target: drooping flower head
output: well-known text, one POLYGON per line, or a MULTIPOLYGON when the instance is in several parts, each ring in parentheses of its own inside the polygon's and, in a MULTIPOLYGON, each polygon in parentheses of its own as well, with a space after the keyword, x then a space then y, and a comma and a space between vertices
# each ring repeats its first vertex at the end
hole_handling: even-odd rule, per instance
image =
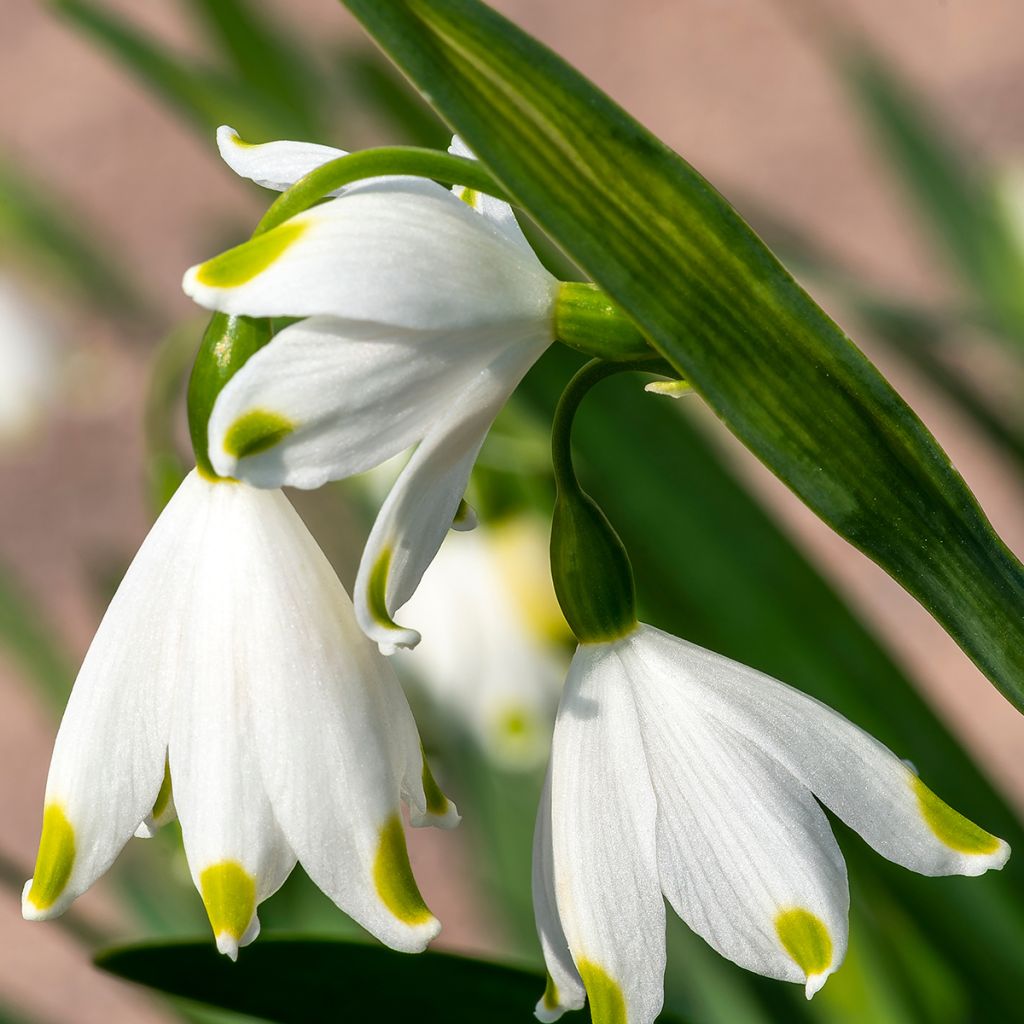
MULTIPOLYGON (((360 565, 355 600, 360 625, 386 651, 415 645, 420 635, 396 625, 392 616, 409 599, 455 518, 476 456, 495 416, 533 362, 554 339, 554 309, 558 283, 537 261, 507 204, 466 189, 453 192, 426 180, 394 177, 365 181, 242 245, 186 272, 184 288, 197 302, 213 309, 244 315, 303 317, 250 359, 221 392, 209 423, 209 453, 216 472, 264 487, 314 487, 364 471, 416 443, 417 449, 380 510, 360 565)), ((241 144, 229 128, 218 133, 222 154, 237 172, 276 189, 286 187, 339 152, 288 141, 254 146, 241 144)))
POLYGON ((809 998, 841 964, 846 949, 849 897, 845 864, 819 800, 888 860, 925 875, 977 875, 1006 863, 1009 847, 950 808, 899 758, 874 738, 822 703, 761 673, 641 623, 618 640, 581 645, 571 667, 558 714, 550 770, 535 836, 535 909, 552 986, 538 1005, 537 1017, 548 1022, 583 1002, 585 984, 595 1022, 652 1022, 661 1008, 665 952, 663 896, 685 922, 723 956, 761 975, 804 984, 809 998))
POLYGON ((545 529, 529 514, 520 514, 448 536, 412 598, 402 610, 403 618, 422 633, 424 639, 414 652, 399 654, 399 664, 443 719, 466 730, 492 762, 504 769, 524 771, 540 767, 548 754, 552 721, 568 659, 564 651, 565 629, 548 579, 545 529))
POLYGON ((0 445, 18 441, 31 431, 45 411, 58 389, 57 354, 52 328, 41 311, 25 296, 14 280, 0 276, 0 445))
MULTIPOLYGON (((322 552, 281 491, 260 490, 195 469, 179 487, 142 546, 113 598, 79 673, 57 737, 46 790, 42 833, 35 872, 23 895, 23 915, 36 920, 59 915, 107 869, 133 834, 143 835, 178 814, 188 863, 221 950, 232 957, 258 933, 257 906, 283 883, 297 859, 320 889, 368 930, 396 949, 420 951, 439 930, 412 878, 399 811, 405 800, 414 824, 455 824, 458 815, 430 777, 408 705, 392 670, 356 625, 352 604, 322 552)), ((205 345, 226 364, 233 329, 219 333, 216 319, 205 345)))
POLYGON ((623 543, 575 478, 568 442, 573 414, 584 393, 609 370, 593 364, 576 375, 558 409, 553 447, 558 489, 552 537, 552 572, 560 604, 580 643, 570 668, 556 719, 550 766, 535 830, 533 890, 536 919, 550 980, 535 1014, 549 1022, 588 999, 594 1024, 650 1024, 662 1009, 665 960, 665 902, 719 953, 745 968, 776 979, 803 983, 809 999, 841 964, 847 945, 849 895, 845 863, 819 800, 888 860, 925 875, 976 875, 1005 864, 1010 847, 945 804, 891 751, 831 708, 761 673, 636 621, 633 577, 623 543))

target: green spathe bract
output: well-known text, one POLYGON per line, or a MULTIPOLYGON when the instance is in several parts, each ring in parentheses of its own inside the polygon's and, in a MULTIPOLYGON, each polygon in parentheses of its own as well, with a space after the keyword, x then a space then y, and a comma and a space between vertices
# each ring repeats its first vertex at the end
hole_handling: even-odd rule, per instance
POLYGON ((191 374, 188 391, 188 424, 197 466, 201 474, 212 480, 219 479, 209 460, 208 449, 208 422, 217 396, 229 380, 254 352, 263 347, 271 338, 270 320, 216 313, 212 317, 203 337, 191 374))
POLYGON ((344 1, 512 196, 627 314, 744 443, 831 527, 875 560, 926 606, 1007 697, 1024 708, 1024 569, 995 533, 937 442, 880 374, 816 304, 710 184, 571 67, 477 0, 344 1))
POLYGON ((551 566, 555 592, 568 624, 580 642, 606 642, 618 639, 630 632, 636 625, 635 590, 632 572, 625 549, 608 520, 591 498, 578 488, 560 487, 553 512, 551 544, 551 566))
POLYGON ((564 617, 580 643, 610 642, 627 635, 637 624, 635 587, 632 569, 624 545, 600 508, 582 489, 576 476, 571 453, 571 433, 576 411, 591 387, 611 374, 638 368, 638 364, 613 364, 596 360, 589 363, 575 375, 566 388, 557 407, 552 427, 552 461, 557 490, 552 520, 550 552, 553 585, 564 617))

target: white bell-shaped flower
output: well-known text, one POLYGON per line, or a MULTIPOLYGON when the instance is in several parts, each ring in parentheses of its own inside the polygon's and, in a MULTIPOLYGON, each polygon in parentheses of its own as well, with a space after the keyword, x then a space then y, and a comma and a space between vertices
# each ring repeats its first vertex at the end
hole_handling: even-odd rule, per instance
MULTIPOLYGON (((492 421, 525 373, 554 338, 554 311, 558 282, 539 264, 507 204, 459 188, 456 194, 429 181, 397 177, 368 180, 185 273, 184 288, 197 302, 212 309, 251 316, 306 317, 282 331, 238 371, 218 396, 209 424, 209 455, 216 472, 260 486, 313 488, 369 469, 414 444, 419 445, 378 514, 359 569, 355 598, 358 621, 385 652, 416 645, 420 634, 397 626, 392 615, 409 599, 455 518, 473 464, 492 421)), ((274 188, 284 188, 340 151, 288 141, 246 146, 228 128, 218 135, 222 154, 238 173, 274 188)))
POLYGON ((845 863, 818 800, 829 808, 883 857, 924 875, 977 875, 1006 863, 1009 847, 947 806, 890 750, 829 707, 769 676, 641 624, 616 641, 580 645, 571 667, 557 717, 550 770, 534 836, 534 910, 551 981, 535 1012, 540 1020, 551 1022, 589 997, 594 1024, 650 1024, 662 1007, 665 948, 663 895, 683 920, 722 955, 755 973, 804 984, 809 999, 838 967, 846 951, 849 898, 845 863))
POLYGON ((414 824, 455 824, 458 814, 429 777, 409 706, 390 667, 357 627, 349 599, 329 563, 284 495, 231 482, 211 482, 193 470, 164 510, 129 568, 97 632, 74 687, 58 734, 46 788, 42 833, 35 873, 23 894, 23 916, 39 920, 60 914, 107 869, 134 832, 144 836, 176 811, 193 880, 204 901, 219 949, 232 957, 258 933, 257 905, 280 887, 298 860, 321 890, 370 932, 395 949, 420 951, 440 928, 421 898, 409 866, 399 806, 404 797, 414 824))
POLYGON ((30 433, 45 413, 58 392, 60 379, 57 350, 53 328, 44 315, 22 291, 14 280, 0 275, 0 445, 18 441, 30 433))
POLYGON ((551 585, 547 564, 547 531, 530 516, 516 515, 492 524, 483 524, 470 533, 450 533, 412 598, 402 609, 402 616, 425 637, 414 653, 399 656, 415 685, 446 721, 459 723, 492 761, 503 769, 524 771, 540 767, 549 752, 552 722, 568 660, 563 643, 568 637, 551 585))

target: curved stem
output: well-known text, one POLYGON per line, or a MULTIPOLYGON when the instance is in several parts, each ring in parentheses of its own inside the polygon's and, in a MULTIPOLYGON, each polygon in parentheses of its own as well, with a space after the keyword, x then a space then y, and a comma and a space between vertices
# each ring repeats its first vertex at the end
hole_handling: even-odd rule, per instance
POLYGON ((574 418, 583 400, 591 389, 603 380, 615 374, 625 372, 647 372, 655 375, 678 378, 678 372, 662 359, 654 355, 650 358, 620 362, 611 362, 600 359, 591 360, 576 373, 566 386, 559 400, 552 422, 552 463, 557 486, 561 488, 565 486, 579 488, 572 460, 571 435, 574 418))
POLYGON ((369 178, 386 176, 407 175, 432 179, 446 185, 460 184, 508 202, 508 196, 481 164, 474 160, 427 148, 398 146, 367 149, 329 161, 312 171, 279 196, 266 212, 253 233, 253 237, 272 229, 341 187, 369 178))

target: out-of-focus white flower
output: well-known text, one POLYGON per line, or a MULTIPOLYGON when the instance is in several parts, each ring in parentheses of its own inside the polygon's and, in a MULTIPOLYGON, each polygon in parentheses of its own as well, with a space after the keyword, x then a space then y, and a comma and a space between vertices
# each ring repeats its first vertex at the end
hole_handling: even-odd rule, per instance
POLYGON ((817 798, 883 856, 922 875, 976 875, 1005 864, 1010 848, 939 800, 904 762, 876 740, 824 704, 759 672, 642 624, 615 641, 581 644, 572 663, 557 716, 551 764, 535 833, 533 903, 551 982, 535 1011, 542 1021, 552 1021, 589 998, 594 1024, 650 1024, 662 1007, 665 958, 664 896, 684 921, 722 955, 756 973, 804 984, 809 998, 839 966, 846 950, 849 898, 845 863, 817 798))
MULTIPOLYGON (((419 633, 396 625, 392 615, 410 598, 454 520, 473 464, 492 421, 528 369, 554 339, 554 313, 558 283, 539 263, 506 204, 460 188, 457 195, 429 181, 390 177, 362 183, 186 273, 183 287, 196 301, 212 309, 253 316, 299 316, 308 318, 283 330, 238 371, 218 396, 209 424, 209 456, 216 471, 265 488, 286 485, 310 488, 367 470, 412 445, 419 445, 382 507, 367 544, 357 577, 355 603, 360 626, 388 653, 417 644, 419 633)), ((289 141, 247 146, 228 128, 218 133, 222 154, 238 173, 280 189, 341 152, 289 141)))
POLYGON ((0 275, 0 444, 17 440, 29 433, 45 413, 59 387, 57 352, 52 326, 20 289, 12 279, 0 275))
POLYGON ((469 730, 486 754, 505 769, 528 770, 541 764, 549 751, 551 726, 567 662, 557 641, 568 637, 551 585, 547 564, 547 537, 542 525, 529 516, 515 516, 467 533, 453 533, 446 539, 412 599, 402 608, 402 616, 425 637, 415 652, 401 660, 432 704, 469 730))
POLYGON ((177 811, 192 877, 203 899, 220 950, 232 957, 258 933, 257 906, 283 883, 297 860, 329 898, 377 937, 398 950, 421 950, 440 928, 423 902, 410 870, 399 809, 404 797, 414 824, 456 824, 458 815, 428 774, 409 706, 389 665, 357 627, 350 600, 319 548, 283 494, 232 482, 211 482, 193 470, 164 510, 124 577, 82 666, 58 733, 47 784, 42 833, 35 873, 23 894, 23 916, 36 920, 59 915, 106 870, 133 833, 146 835, 177 811))

